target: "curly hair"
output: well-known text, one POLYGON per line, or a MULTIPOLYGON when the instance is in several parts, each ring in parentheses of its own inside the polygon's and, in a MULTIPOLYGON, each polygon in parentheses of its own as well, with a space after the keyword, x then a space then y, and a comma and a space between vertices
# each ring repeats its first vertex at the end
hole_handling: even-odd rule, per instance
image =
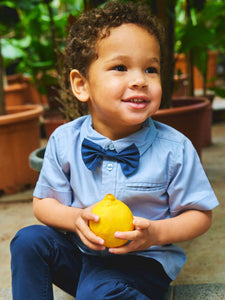
POLYGON ((66 44, 65 53, 67 72, 69 72, 73 69, 77 69, 84 77, 88 77, 88 72, 90 64, 96 59, 98 54, 97 52, 96 45, 99 39, 102 39, 110 35, 110 30, 123 24, 132 23, 145 28, 151 35, 155 36, 160 45, 161 59, 161 65, 162 63, 162 46, 164 39, 164 29, 156 17, 151 15, 148 7, 141 2, 136 3, 130 2, 123 3, 120 1, 108 1, 103 8, 98 8, 84 12, 71 27, 66 44))

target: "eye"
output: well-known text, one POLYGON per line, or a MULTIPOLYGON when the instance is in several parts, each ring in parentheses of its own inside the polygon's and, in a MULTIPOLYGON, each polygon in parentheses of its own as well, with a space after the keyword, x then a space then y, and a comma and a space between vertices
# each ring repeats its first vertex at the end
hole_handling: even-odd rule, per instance
POLYGON ((155 67, 150 67, 148 68, 147 68, 145 72, 150 74, 154 73, 158 74, 159 72, 157 68, 155 67))
POLYGON ((113 70, 121 72, 123 72, 127 71, 127 70, 126 66, 122 65, 118 65, 114 67, 113 66, 113 70))

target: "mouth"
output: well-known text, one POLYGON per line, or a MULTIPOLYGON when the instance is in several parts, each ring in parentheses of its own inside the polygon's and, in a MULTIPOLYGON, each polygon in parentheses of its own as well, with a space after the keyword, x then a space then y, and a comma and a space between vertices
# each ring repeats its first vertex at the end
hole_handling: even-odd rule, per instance
POLYGON ((149 104, 150 100, 145 97, 134 97, 130 98, 127 98, 121 101, 127 104, 125 105, 128 105, 130 109, 135 110, 135 111, 138 110, 138 111, 141 110, 146 109, 146 108, 149 104))
POLYGON ((129 99, 123 100, 123 102, 128 102, 137 104, 146 103, 150 101, 144 98, 131 98, 129 99))

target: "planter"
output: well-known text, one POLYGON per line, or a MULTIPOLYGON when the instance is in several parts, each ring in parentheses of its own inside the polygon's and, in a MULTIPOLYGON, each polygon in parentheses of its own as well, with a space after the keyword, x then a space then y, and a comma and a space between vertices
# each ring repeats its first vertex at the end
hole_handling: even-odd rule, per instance
POLYGON ((179 97, 172 100, 173 107, 168 109, 162 109, 158 111, 152 117, 153 119, 161 122, 171 126, 181 132, 185 135, 191 140, 199 155, 201 157, 202 148, 209 145, 211 141, 211 135, 212 113, 212 108, 209 100, 205 98, 201 97, 179 97))
POLYGON ((40 147, 40 127, 39 118, 43 111, 42 106, 36 105, 20 105, 22 106, 8 107, 7 110, 7 115, 0 116, 0 168, 0 194, 12 194, 34 186, 37 180, 37 173, 29 167, 29 156, 31 152, 40 147))
POLYGON ((48 102, 46 96, 39 93, 35 86, 31 81, 29 77, 26 77, 21 74, 16 74, 12 75, 8 75, 7 77, 7 81, 8 85, 4 88, 6 100, 6 106, 9 106, 25 104, 36 104, 43 105, 47 107, 48 106, 48 102), (19 100, 14 101, 16 100, 15 99, 19 98, 19 100))
POLYGON ((34 170, 40 172, 41 168, 42 168, 43 160, 45 152, 46 147, 42 147, 42 148, 37 149, 31 153, 29 157, 30 167, 34 170))
POLYGON ((63 116, 62 113, 58 112, 50 112, 45 114, 44 117, 43 121, 45 134, 47 139, 49 139, 50 135, 52 134, 55 129, 61 125, 65 124, 67 122, 63 116))
POLYGON ((22 105, 26 104, 26 102, 28 91, 28 85, 25 83, 14 83, 4 87, 5 99, 6 107, 14 106, 18 105, 22 105))

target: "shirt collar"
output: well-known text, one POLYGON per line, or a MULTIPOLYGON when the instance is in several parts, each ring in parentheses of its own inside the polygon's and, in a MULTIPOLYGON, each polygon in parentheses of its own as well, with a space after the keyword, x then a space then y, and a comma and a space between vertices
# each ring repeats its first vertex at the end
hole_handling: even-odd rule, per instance
POLYGON ((86 119, 81 128, 80 135, 81 133, 81 140, 86 138, 96 143, 105 149, 113 146, 118 153, 128 146, 133 143, 137 146, 141 155, 151 146, 157 134, 157 130, 152 119, 148 118, 143 124, 142 129, 124 138, 117 140, 113 141, 97 132, 92 125, 92 119, 89 114, 86 119))

